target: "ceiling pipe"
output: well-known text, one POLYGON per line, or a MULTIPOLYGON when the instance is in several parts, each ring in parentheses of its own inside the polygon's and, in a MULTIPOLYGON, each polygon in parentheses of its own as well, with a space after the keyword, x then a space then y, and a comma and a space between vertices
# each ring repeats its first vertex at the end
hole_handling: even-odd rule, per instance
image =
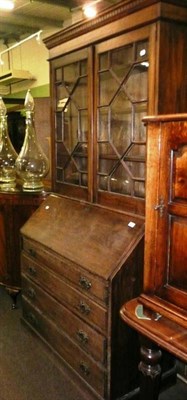
POLYGON ((40 37, 42 32, 42 30, 40 30, 36 32, 28 37, 27 37, 24 39, 7 48, 7 49, 0 52, 0 63, 2 66, 3 62, 1 57, 3 56, 1 55, 3 55, 8 52, 19 46, 25 42, 35 37, 38 42, 40 41, 40 37))
POLYGON ((66 1, 68 0, 53 0, 53 2, 50 1, 52 0, 31 0, 31 2, 35 2, 50 4, 52 3, 53 5, 62 6, 70 9, 77 6, 77 5, 81 3, 83 4, 84 2, 84 0, 82 1, 70 0, 66 1))

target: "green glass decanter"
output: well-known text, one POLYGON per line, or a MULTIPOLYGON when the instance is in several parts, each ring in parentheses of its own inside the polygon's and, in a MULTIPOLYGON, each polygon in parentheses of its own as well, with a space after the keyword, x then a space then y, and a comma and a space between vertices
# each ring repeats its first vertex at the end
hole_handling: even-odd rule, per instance
POLYGON ((34 122, 34 101, 29 89, 28 89, 25 99, 26 123, 25 139, 21 150, 17 158, 16 163, 16 170, 18 175, 21 179, 23 183, 22 185, 23 191, 34 192, 43 190, 44 186, 42 180, 47 174, 49 169, 49 164, 48 160, 39 143, 37 139, 34 122))
POLYGON ((15 189, 16 185, 16 175, 15 162, 18 156, 11 142, 8 131, 7 116, 6 114, 7 110, 2 98, 0 96, 0 190, 7 191, 11 191, 15 189))

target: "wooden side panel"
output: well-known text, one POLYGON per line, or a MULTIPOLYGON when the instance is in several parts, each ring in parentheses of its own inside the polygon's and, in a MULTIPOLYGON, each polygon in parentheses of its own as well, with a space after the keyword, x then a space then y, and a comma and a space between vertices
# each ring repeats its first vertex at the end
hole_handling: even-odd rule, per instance
POLYGON ((138 371, 139 355, 139 341, 137 333, 128 326, 124 324, 120 318, 119 311, 123 304, 127 301, 139 295, 142 290, 143 274, 144 242, 144 238, 142 238, 133 251, 113 281, 112 288, 113 299, 112 306, 112 327, 111 331, 113 348, 110 361, 111 373, 111 393, 110 398, 112 399, 121 398, 121 396, 132 391, 139 386, 139 375, 138 371))
POLYGON ((186 112, 187 98, 187 76, 186 72, 187 58, 187 26, 185 25, 174 23, 174 22, 160 22, 160 36, 159 65, 158 67, 159 71, 158 78, 159 76, 158 87, 158 107, 157 114, 166 114, 186 112))
POLYGON ((157 215, 155 212, 154 207, 158 204, 158 200, 159 196, 158 193, 157 184, 159 180, 160 168, 160 160, 159 133, 155 134, 156 127, 157 127, 155 123, 151 123, 149 127, 147 142, 147 163, 148 167, 146 175, 146 219, 147 223, 145 225, 145 250, 144 273, 144 291, 154 292, 154 279, 156 267, 155 251, 156 245, 156 235, 152 233, 157 233, 157 215))
POLYGON ((187 261, 187 199, 186 194, 187 172, 187 121, 181 116, 181 121, 176 119, 180 117, 175 115, 174 121, 169 120, 165 121, 161 118, 151 122, 148 129, 149 143, 148 149, 149 153, 148 160, 147 181, 150 185, 147 195, 146 222, 145 239, 146 243, 145 250, 144 289, 146 294, 150 295, 154 294, 169 304, 174 308, 178 307, 186 312, 187 308, 187 271, 186 267, 187 261), (155 171, 152 170, 154 164, 156 167, 155 171))

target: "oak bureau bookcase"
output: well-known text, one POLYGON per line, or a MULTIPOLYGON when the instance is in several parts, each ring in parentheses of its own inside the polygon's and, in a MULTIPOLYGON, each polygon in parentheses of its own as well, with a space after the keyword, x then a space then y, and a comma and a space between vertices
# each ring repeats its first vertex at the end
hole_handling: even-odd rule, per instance
MULTIPOLYGON (((51 99, 52 163, 52 178, 53 192, 21 229, 22 245, 23 320, 58 354, 76 383, 88 395, 88 399, 112 400, 121 398, 136 398, 139 383, 137 367, 139 352, 138 335, 122 323, 118 312, 125 302, 139 295, 142 289, 144 242, 145 195, 149 188, 145 186, 146 129, 141 120, 148 114, 185 112, 186 108, 187 90, 187 76, 186 72, 187 58, 187 5, 185 1, 132 0, 119 3, 103 12, 94 19, 80 21, 45 39, 49 54, 51 99)), ((166 369, 173 365, 168 355, 166 369)))

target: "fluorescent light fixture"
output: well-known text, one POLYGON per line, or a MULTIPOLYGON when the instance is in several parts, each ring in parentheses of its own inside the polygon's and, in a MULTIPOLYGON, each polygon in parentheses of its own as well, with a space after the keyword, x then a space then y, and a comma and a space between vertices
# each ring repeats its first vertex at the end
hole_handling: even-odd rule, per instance
POLYGON ((10 0, 0 0, 0 8, 1 10, 5 10, 8 11, 13 9, 14 7, 14 2, 10 0))

